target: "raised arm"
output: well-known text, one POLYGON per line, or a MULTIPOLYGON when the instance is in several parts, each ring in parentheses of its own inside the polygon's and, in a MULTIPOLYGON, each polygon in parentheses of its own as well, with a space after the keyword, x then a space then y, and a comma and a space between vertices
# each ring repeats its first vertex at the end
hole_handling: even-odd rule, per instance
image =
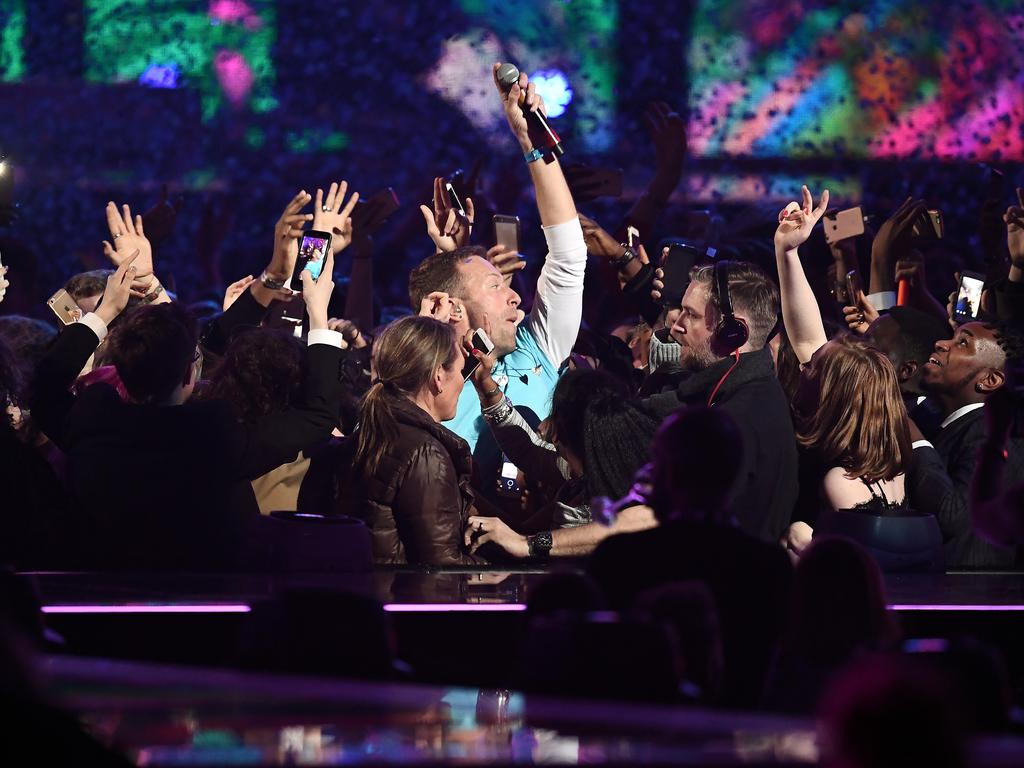
POLYGON ((572 196, 557 159, 529 159, 535 148, 530 138, 525 111, 544 111, 543 102, 525 73, 521 73, 519 80, 507 93, 497 80, 499 64, 494 65, 495 84, 501 97, 507 120, 514 137, 527 160, 530 177, 535 189, 537 205, 549 250, 538 281, 535 301, 527 325, 552 364, 558 367, 569 354, 576 339, 582 317, 583 280, 586 264, 586 247, 572 196))
POLYGON ((780 222, 774 237, 775 250, 779 276, 781 299, 785 329, 798 359, 801 364, 807 363, 815 351, 827 341, 820 310, 799 258, 798 247, 805 242, 827 208, 829 197, 828 189, 823 191, 818 206, 812 208, 813 202, 809 188, 802 186, 803 204, 791 202, 780 215, 780 222))
POLYGON ((76 401, 69 389, 94 351, 107 334, 107 327, 124 309, 127 305, 136 271, 135 263, 140 254, 136 251, 124 257, 115 272, 108 277, 103 296, 95 312, 87 314, 82 320, 69 326, 60 336, 37 367, 32 389, 33 397, 30 405, 33 416, 42 431, 58 446, 62 445, 66 419, 76 401))

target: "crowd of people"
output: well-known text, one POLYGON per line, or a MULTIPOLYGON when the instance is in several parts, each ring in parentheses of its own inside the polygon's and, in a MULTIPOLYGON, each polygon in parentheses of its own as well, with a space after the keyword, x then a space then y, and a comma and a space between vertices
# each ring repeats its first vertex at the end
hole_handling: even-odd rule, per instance
MULTIPOLYGON (((651 111, 661 146, 658 173, 621 222, 608 228, 582 214, 558 159, 541 151, 529 115, 545 107, 525 73, 509 91, 495 83, 512 136, 523 154, 548 249, 535 286, 523 281, 524 259, 508 243, 483 244, 482 206, 435 178, 432 205, 423 207, 425 256, 408 277, 409 315, 375 327, 371 266, 357 252, 343 309, 333 294, 337 255, 362 248, 356 202, 345 181, 293 197, 275 227, 271 255, 263 270, 229 286, 218 312, 190 310, 162 286, 159 254, 129 206, 106 206, 108 269, 72 275, 62 287, 79 310, 57 328, 22 316, 0 316, 0 377, 3 506, 0 558, 17 568, 224 571, 267 567, 255 542, 261 519, 284 512, 363 521, 376 564, 420 567, 582 561, 591 581, 563 591, 581 604, 651 612, 713 611, 688 672, 702 699, 751 706, 768 699, 783 708, 806 708, 835 666, 858 651, 891 649, 899 633, 886 621, 878 569, 1012 569, 1019 565, 1024 532, 1024 443, 1017 432, 1024 307, 1024 190, 1004 214, 1006 253, 992 261, 975 318, 957 320, 958 277, 925 267, 943 242, 926 232, 928 204, 909 198, 872 234, 830 243, 830 269, 812 271, 803 253, 830 207, 827 189, 815 200, 807 186, 776 217, 774 237, 754 247, 714 247, 707 223, 680 222, 683 244, 700 254, 680 287, 665 285, 673 243, 642 244, 680 181, 686 148, 682 119, 664 106, 651 111), (290 289, 304 231, 332 235, 320 278, 303 269, 298 292, 290 289), (906 550, 895 554, 877 534, 898 527, 906 550), (843 279, 854 269, 870 278, 851 294, 843 279), (838 583, 850 596, 846 603, 820 586, 838 583), (835 643, 814 640, 824 626, 835 643)), ((0 299, 19 274, 4 270, 0 299)))

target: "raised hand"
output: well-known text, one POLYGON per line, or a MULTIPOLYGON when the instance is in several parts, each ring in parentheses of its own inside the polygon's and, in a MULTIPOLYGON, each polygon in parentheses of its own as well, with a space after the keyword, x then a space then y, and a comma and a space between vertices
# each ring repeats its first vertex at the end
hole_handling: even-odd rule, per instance
POLYGON ((0 266, 0 302, 1 304, 6 294, 6 291, 10 284, 6 277, 10 266, 0 266))
POLYGON ((302 211, 312 199, 310 195, 304 191, 300 191, 287 205, 275 226, 274 239, 274 248, 270 264, 266 269, 268 276, 284 282, 290 278, 298 256, 298 240, 302 235, 304 223, 313 220, 313 214, 303 214, 302 211))
POLYGON ((232 283, 226 288, 224 297, 222 303, 222 311, 226 311, 256 279, 253 275, 248 275, 232 283))
POLYGON ((453 206, 442 178, 434 178, 433 211, 424 204, 419 207, 424 217, 428 235, 435 244, 438 252, 450 252, 468 244, 475 217, 474 203, 468 196, 464 202, 466 214, 464 215, 453 206))
POLYGON ((528 77, 525 72, 520 72, 519 80, 507 92, 497 78, 497 73, 501 64, 495 63, 492 70, 495 85, 499 93, 510 129, 524 151, 528 151, 533 148, 532 142, 529 136, 529 128, 526 118, 526 111, 535 112, 539 111, 546 116, 546 109, 540 96, 536 91, 535 84, 529 82, 528 77), (525 100, 520 107, 520 99, 525 93, 525 100))
POLYGON ((151 243, 145 235, 142 217, 137 215, 133 218, 130 207, 125 203, 120 210, 111 200, 106 207, 106 216, 112 242, 103 240, 104 253, 117 268, 135 253, 133 264, 135 269, 134 278, 136 291, 144 293, 152 282, 154 270, 151 243))
POLYGON ((663 174, 681 175, 686 155, 687 146, 686 121, 666 103, 661 101, 651 103, 644 112, 643 121, 651 137, 655 150, 658 173, 663 174))
POLYGON ((302 295, 310 321, 309 326, 311 330, 329 329, 328 305, 334 288, 333 274, 334 264, 334 256, 333 252, 326 255, 323 268, 319 278, 314 280, 312 274, 307 270, 303 269, 300 278, 302 285, 302 295))
POLYGON ((1003 219, 1007 226, 1007 243, 1011 261, 1017 268, 1024 268, 1024 188, 1017 188, 1016 192, 1018 200, 1018 205, 1008 207, 1003 219))
POLYGON ((912 236, 913 226, 927 211, 927 204, 922 200, 915 200, 908 197, 894 213, 891 217, 880 226, 872 242, 872 260, 881 259, 888 264, 894 255, 898 257, 905 254, 893 252, 906 249, 909 245, 912 236))
POLYGON ((324 200, 323 190, 318 188, 315 195, 312 225, 314 230, 332 233, 332 250, 336 256, 351 244, 353 237, 352 212, 359 200, 359 192, 353 192, 346 203, 345 198, 348 188, 348 182, 343 180, 331 184, 324 200))
POLYGON ((525 268, 526 262, 517 251, 511 250, 507 250, 505 246, 501 244, 497 244, 488 250, 486 256, 487 260, 498 269, 502 275, 506 285, 510 285, 515 273, 525 268))
POLYGON ((170 236, 174 228, 183 199, 179 195, 172 201, 170 195, 169 186, 165 183, 162 187, 160 200, 149 210, 142 214, 143 221, 147 230, 149 239, 153 242, 160 243, 170 236))
POLYGON ((588 252, 591 254, 610 261, 619 258, 623 255, 623 245, 619 242, 596 222, 583 214, 578 214, 588 252))
POLYGON ((813 208, 813 201, 809 188, 805 185, 801 187, 802 195, 802 203, 791 202, 779 215, 779 224, 774 237, 775 246, 777 250, 786 252, 795 250, 807 240, 813 228, 824 214, 827 209, 829 198, 829 193, 827 189, 822 192, 818 206, 813 208))
POLYGON ((433 318, 439 321, 452 325, 456 332, 461 337, 470 329, 468 313, 461 301, 451 297, 445 292, 432 292, 421 301, 419 315, 433 318))
POLYGON ((142 254, 137 250, 124 256, 114 273, 108 276, 103 295, 95 311, 96 315, 108 325, 125 309, 131 295, 131 287, 137 273, 136 263, 142 254))
POLYGON ((356 324, 349 320, 341 318, 331 318, 328 322, 328 329, 337 331, 342 334, 346 346, 355 349, 360 349, 365 348, 368 344, 356 324))

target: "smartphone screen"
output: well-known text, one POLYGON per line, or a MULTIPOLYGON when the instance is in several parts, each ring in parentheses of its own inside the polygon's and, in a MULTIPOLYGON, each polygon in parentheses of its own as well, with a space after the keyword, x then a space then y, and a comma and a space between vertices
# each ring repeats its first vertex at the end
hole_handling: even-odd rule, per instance
POLYGON ((963 323, 977 319, 980 310, 981 296, 984 285, 984 277, 976 273, 971 274, 963 273, 961 279, 960 286, 954 310, 954 320, 963 323))
POLYGON ((520 224, 518 216, 512 216, 497 214, 493 218, 496 244, 502 245, 507 249, 520 252, 520 224))
POLYGON ((627 245, 634 250, 638 249, 640 243, 639 240, 639 231, 634 226, 629 226, 627 229, 627 245))
POLYGON ((298 257, 290 284, 293 291, 302 291, 301 274, 304 270, 309 272, 314 281, 318 279, 322 272, 327 255, 331 246, 331 234, 326 232, 308 231, 302 237, 299 244, 298 257))
POLYGON ((685 243, 672 243, 661 267, 663 274, 662 282, 664 286, 661 291, 661 302, 663 306, 679 307, 689 281, 689 273, 699 257, 703 255, 699 250, 685 243))

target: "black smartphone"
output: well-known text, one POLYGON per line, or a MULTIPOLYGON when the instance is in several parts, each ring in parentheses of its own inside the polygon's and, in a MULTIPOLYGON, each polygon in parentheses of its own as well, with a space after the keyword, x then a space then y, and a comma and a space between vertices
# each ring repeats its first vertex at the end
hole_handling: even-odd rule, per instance
POLYGON ((521 230, 519 216, 514 216, 495 214, 493 217, 493 223, 495 234, 495 243, 501 245, 507 249, 520 252, 521 230))
POLYGON ((944 223, 941 211, 934 209, 929 209, 912 225, 912 234, 917 237, 923 240, 930 241, 942 239, 944 232, 944 223))
POLYGON ((320 278, 327 256, 331 251, 332 235, 328 232, 311 230, 303 233, 300 239, 298 257, 291 277, 290 284, 291 289, 297 292, 302 292, 301 275, 303 271, 309 272, 314 281, 320 278))
POLYGON ((451 201, 452 207, 462 215, 467 217, 467 213, 462 201, 454 185, 451 181, 445 182, 445 188, 451 201))
POLYGON ((499 476, 497 482, 497 489, 500 496, 511 498, 519 498, 522 494, 522 490, 518 483, 518 477, 519 469, 503 452, 499 472, 499 476))
POLYGON ((377 231, 399 208, 400 204, 396 194, 392 188, 388 187, 376 193, 369 198, 359 200, 353 210, 352 217, 353 229, 360 237, 370 235, 377 231))
POLYGON ((974 272, 961 272, 961 279, 954 308, 954 320, 959 323, 970 322, 977 319, 980 310, 981 296, 984 285, 984 275, 974 272))
MULTIPOLYGON (((474 333, 472 339, 474 349, 480 350, 489 355, 493 351, 494 346, 488 335, 482 328, 478 328, 474 333)), ((480 364, 480 360, 472 356, 468 356, 465 362, 462 372, 463 379, 466 380, 473 374, 480 364)))
POLYGON ((857 270, 854 269, 847 272, 846 277, 846 287, 849 306, 856 306, 858 292, 862 291, 862 284, 857 270))
POLYGON ((671 243, 668 252, 661 265, 663 287, 661 291, 661 302, 663 306, 678 307, 689 283, 689 273, 697 261, 705 255, 698 249, 686 243, 671 243))

